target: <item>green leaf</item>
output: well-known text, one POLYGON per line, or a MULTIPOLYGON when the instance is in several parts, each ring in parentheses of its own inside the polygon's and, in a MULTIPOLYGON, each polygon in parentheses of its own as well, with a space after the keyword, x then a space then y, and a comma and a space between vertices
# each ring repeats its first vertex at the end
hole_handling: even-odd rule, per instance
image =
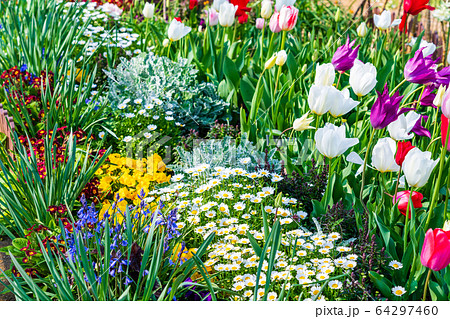
POLYGON ((248 238, 253 249, 258 257, 261 257, 262 250, 260 246, 258 244, 256 240, 253 235, 249 232, 248 231, 246 232, 247 238, 248 238))
POLYGON ((384 296, 390 299, 392 297, 392 293, 391 290, 392 284, 389 280, 373 271, 369 271, 369 276, 372 281, 384 296))

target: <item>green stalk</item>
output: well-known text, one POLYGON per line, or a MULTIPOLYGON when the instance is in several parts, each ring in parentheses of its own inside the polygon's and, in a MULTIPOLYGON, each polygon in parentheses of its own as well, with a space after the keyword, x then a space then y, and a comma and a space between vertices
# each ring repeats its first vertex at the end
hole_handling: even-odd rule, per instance
POLYGON ((406 252, 407 244, 408 225, 409 221, 410 203, 412 200, 412 193, 413 191, 411 187, 410 192, 410 194, 408 199, 408 203, 406 213, 405 219, 404 236, 403 240, 404 252, 406 252))
POLYGON ((264 25, 262 29, 261 42, 261 67, 264 68, 264 58, 263 49, 264 39, 265 23, 264 24, 264 25))
MULTIPOLYGON (((277 87, 280 75, 281 75, 281 71, 282 67, 281 64, 278 69, 278 70, 275 83, 274 95, 274 99, 275 101, 275 96, 277 89, 277 87)), ((283 31, 282 40, 280 48, 280 51, 284 50, 285 46, 287 31, 283 31)))
POLYGON ((446 153, 448 148, 450 133, 450 126, 449 124, 447 132, 447 136, 445 144, 445 147, 442 148, 440 159, 440 165, 439 172, 434 188, 432 199, 429 210, 426 222, 424 229, 427 230, 431 217, 431 216, 436 205, 441 180, 444 166, 445 158, 446 153))
POLYGON ((362 183, 360 193, 360 198, 363 203, 363 192, 365 181, 365 175, 367 164, 368 159, 368 155, 370 151, 370 147, 373 141, 374 136, 376 131, 377 130, 373 129, 370 138, 369 143, 368 143, 366 152, 363 166, 362 179, 362 183))
POLYGON ((425 301, 426 301, 428 286, 432 270, 430 269, 429 269, 426 280, 424 290, 423 296, 422 300, 425 301))

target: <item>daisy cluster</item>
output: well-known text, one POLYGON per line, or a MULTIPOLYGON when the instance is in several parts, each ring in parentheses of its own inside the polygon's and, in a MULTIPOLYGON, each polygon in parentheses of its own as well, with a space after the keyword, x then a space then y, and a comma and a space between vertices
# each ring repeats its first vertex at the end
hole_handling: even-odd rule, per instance
MULTIPOLYGON (((133 32, 132 28, 121 26, 120 21, 117 21, 110 29, 108 26, 108 22, 111 18, 115 20, 119 19, 122 12, 120 8, 115 9, 113 4, 106 4, 99 6, 94 2, 89 2, 84 9, 80 18, 85 23, 83 24, 89 23, 83 33, 83 36, 72 44, 80 46, 80 48, 85 50, 87 56, 93 55, 98 49, 102 48, 115 47, 124 49, 126 55, 131 56, 138 54, 142 52, 139 48, 141 46, 141 42, 139 34, 133 32)), ((70 2, 64 5, 70 6, 74 4, 70 2)), ((106 52, 103 52, 103 56, 106 57, 106 52)))
MULTIPOLYGON (((341 241, 341 235, 337 233, 324 234, 320 229, 312 233, 300 224, 308 217, 295 198, 278 196, 277 183, 282 180, 282 176, 263 170, 249 172, 241 168, 212 167, 206 163, 192 168, 185 169, 172 177, 170 185, 150 192, 147 201, 162 200, 166 206, 178 208, 178 228, 184 235, 187 247, 198 247, 211 233, 215 233, 215 237, 207 253, 207 259, 203 262, 211 275, 228 289, 235 291, 239 300, 253 300, 256 286, 258 280, 257 300, 264 296, 264 285, 270 281, 270 291, 267 296, 268 300, 277 300, 283 289, 289 291, 290 299, 326 299, 335 299, 343 285, 342 275, 356 267, 358 256, 350 252, 351 248, 341 241), (268 255, 262 263, 262 270, 258 279, 257 275, 260 259, 252 246, 249 238, 253 237, 260 247, 264 246, 266 237, 263 224, 264 217, 271 226, 276 219, 280 222, 282 230, 281 244, 276 254, 276 259, 273 270, 269 272, 268 255)), ((270 246, 266 254, 271 253, 270 246)))

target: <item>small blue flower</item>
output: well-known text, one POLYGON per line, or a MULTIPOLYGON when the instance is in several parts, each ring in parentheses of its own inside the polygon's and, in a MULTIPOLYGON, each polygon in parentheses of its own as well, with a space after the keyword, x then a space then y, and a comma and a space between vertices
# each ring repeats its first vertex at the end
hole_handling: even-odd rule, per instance
POLYGON ((27 69, 27 65, 25 64, 23 64, 20 69, 20 72, 25 72, 27 69))

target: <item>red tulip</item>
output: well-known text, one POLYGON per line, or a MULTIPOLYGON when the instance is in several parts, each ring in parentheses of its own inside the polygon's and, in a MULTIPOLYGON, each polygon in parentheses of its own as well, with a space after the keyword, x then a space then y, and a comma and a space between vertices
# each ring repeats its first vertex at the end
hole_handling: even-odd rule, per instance
POLYGON ((237 4, 238 8, 235 15, 236 17, 240 18, 239 24, 240 23, 244 23, 247 21, 248 17, 247 13, 251 11, 251 8, 247 7, 249 0, 229 0, 230 3, 236 6, 237 4), (243 18, 240 17, 243 16, 247 16, 243 18))
POLYGON ((179 17, 175 17, 173 18, 179 22, 182 22, 181 18, 179 17))
POLYGON ((192 10, 198 5, 198 0, 190 0, 189 5, 189 9, 192 10))
MULTIPOLYGON (((449 123, 449 119, 442 114, 441 117, 441 121, 442 121, 441 126, 442 144, 444 148, 445 146, 449 123)), ((447 148, 449 152, 450 150, 450 140, 447 148)))
POLYGON ((404 12, 401 23, 399 26, 400 31, 406 30, 405 31, 406 34, 407 30, 407 25, 406 23, 408 14, 415 15, 413 16, 417 15, 422 11, 426 9, 432 10, 436 9, 435 8, 428 5, 428 4, 430 0, 404 0, 404 12))
POLYGON ((409 151, 415 147, 413 146, 412 146, 411 142, 407 141, 408 142, 398 142, 397 147, 397 152, 395 158, 396 163, 400 166, 402 166, 404 160, 409 151))
MULTIPOLYGON (((410 191, 402 191, 397 193, 393 200, 394 204, 398 203, 398 208, 401 213, 406 216, 406 212, 408 208, 408 203, 410 196, 410 191)), ((422 202, 423 196, 421 193, 417 192, 413 192, 411 196, 411 198, 414 208, 421 208, 422 206, 422 202)), ((411 218, 411 207, 409 210, 409 216, 407 217, 411 218)))
POLYGON ((238 20, 239 24, 243 24, 247 22, 248 20, 248 16, 245 12, 244 14, 238 17, 238 20))
POLYGON ((447 267, 450 263, 450 231, 446 231, 442 229, 429 229, 426 233, 422 249, 421 256, 421 262, 424 266, 429 268, 435 271, 439 271, 447 267))

